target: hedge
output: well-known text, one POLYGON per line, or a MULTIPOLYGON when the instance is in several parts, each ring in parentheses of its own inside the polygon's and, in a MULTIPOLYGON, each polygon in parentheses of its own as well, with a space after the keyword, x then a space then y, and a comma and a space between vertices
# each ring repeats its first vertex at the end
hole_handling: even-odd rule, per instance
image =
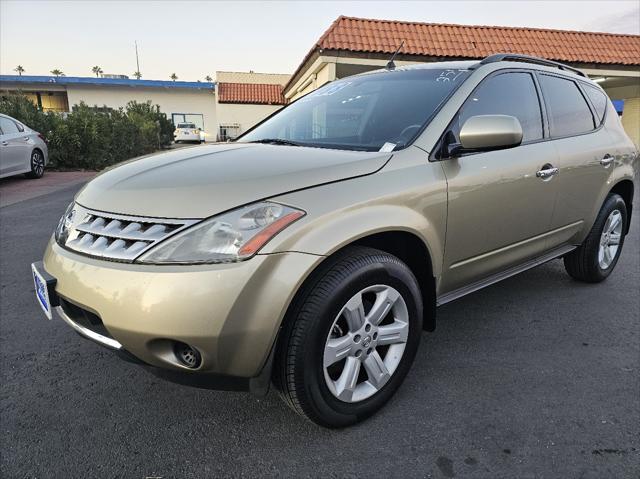
POLYGON ((49 149, 49 165, 54 168, 100 170, 108 166, 167 147, 173 139, 174 126, 160 110, 158 105, 154 105, 150 102, 142 103, 131 101, 124 108, 114 109, 106 107, 89 106, 83 103, 74 106, 70 113, 43 112, 30 100, 22 94, 11 94, 0 98, 0 112, 16 119, 45 136, 49 149))

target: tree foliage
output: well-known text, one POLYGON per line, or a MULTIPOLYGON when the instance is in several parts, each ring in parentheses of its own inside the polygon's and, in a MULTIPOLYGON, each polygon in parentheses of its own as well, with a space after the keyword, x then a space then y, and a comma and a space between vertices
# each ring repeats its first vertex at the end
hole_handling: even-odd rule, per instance
POLYGON ((164 113, 160 112, 159 107, 150 102, 142 103, 131 101, 123 108, 114 109, 107 107, 88 106, 84 102, 74 106, 71 112, 67 114, 40 111, 36 105, 22 94, 12 94, 0 99, 0 112, 15 118, 46 137, 49 148, 50 165, 55 168, 100 170, 108 166, 167 147, 172 142, 174 126, 164 113))

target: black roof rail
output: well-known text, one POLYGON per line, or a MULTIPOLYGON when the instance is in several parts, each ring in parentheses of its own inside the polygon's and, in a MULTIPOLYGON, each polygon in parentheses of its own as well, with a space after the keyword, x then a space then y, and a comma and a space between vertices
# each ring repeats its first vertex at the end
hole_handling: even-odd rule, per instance
POLYGON ((587 77, 587 75, 579 69, 571 67, 562 63, 557 62, 538 57, 523 54, 503 53, 498 53, 485 57, 480 63, 480 65, 504 61, 517 61, 555 67, 563 70, 572 72, 583 77, 587 77))

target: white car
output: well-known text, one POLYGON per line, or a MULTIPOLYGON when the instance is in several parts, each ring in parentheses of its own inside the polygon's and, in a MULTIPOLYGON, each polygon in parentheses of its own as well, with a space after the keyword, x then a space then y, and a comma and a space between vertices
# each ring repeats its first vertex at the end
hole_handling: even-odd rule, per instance
POLYGON ((193 123, 178 123, 178 124, 174 132, 174 140, 176 144, 182 141, 199 142, 199 143, 204 142, 203 131, 193 123))
POLYGON ((0 113, 0 178, 25 173, 28 178, 41 178, 44 174, 45 167, 48 162, 48 149, 43 135, 31 129, 17 120, 0 113))

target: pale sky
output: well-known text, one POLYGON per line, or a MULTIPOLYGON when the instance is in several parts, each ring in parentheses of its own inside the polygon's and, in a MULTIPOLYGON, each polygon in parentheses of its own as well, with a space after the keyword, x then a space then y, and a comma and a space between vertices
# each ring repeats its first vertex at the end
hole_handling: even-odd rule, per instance
POLYGON ((92 76, 91 67, 98 64, 105 72, 130 75, 136 70, 134 40, 138 41, 141 71, 145 79, 168 79, 174 71, 180 80, 194 81, 214 74, 216 70, 292 73, 318 38, 339 15, 386 19, 432 22, 536 27, 640 34, 640 1, 446 1, 327 1, 323 2, 285 1, 180 1, 176 0, 116 1, 32 1, 0 0, 0 74, 12 74, 18 63, 24 67, 27 75, 48 75, 53 68, 61 69, 67 76, 92 76))

